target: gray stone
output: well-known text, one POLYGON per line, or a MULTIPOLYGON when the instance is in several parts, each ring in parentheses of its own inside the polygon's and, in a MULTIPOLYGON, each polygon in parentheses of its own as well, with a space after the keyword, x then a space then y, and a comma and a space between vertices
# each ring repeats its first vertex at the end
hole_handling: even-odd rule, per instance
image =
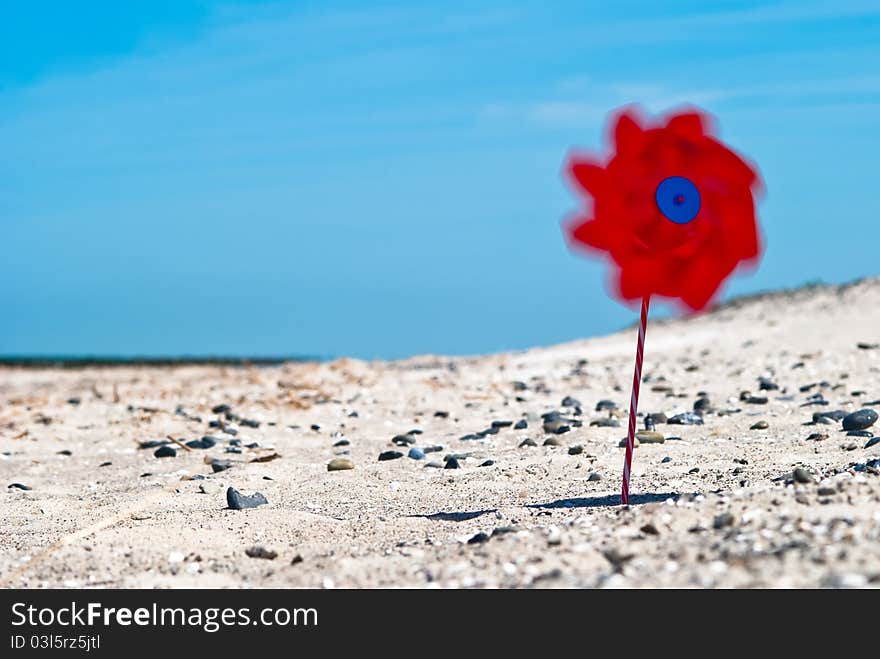
POLYGON ((873 425, 878 420, 878 414, 873 410, 865 408, 852 413, 843 418, 842 422, 844 430, 863 430, 873 425))
POLYGON ((227 488, 227 502, 230 509, 239 510, 253 508, 269 503, 262 493, 257 492, 252 495, 243 495, 232 487, 227 488))
POLYGON ((177 451, 172 447, 168 445, 161 445, 154 453, 155 458, 175 457, 177 455, 177 451))

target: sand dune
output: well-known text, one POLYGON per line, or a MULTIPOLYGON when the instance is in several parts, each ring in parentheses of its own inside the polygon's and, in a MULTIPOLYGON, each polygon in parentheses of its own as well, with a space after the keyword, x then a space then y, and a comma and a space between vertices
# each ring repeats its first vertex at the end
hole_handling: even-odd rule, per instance
MULTIPOLYGON (((848 434, 838 413, 814 422, 814 413, 880 408, 880 279, 838 287, 820 286, 741 299, 696 318, 650 323, 647 339, 641 411, 670 417, 699 408, 703 425, 655 424, 664 443, 643 443, 635 450, 632 506, 617 506, 634 344, 634 330, 524 352, 465 358, 422 356, 398 362, 339 361, 262 367, 107 367, 79 370, 7 368, 0 370, 1 581, 4 586, 204 587, 451 587, 684 586, 688 587, 873 586, 880 585, 880 444, 871 441, 875 424, 848 434), (188 450, 170 441, 177 456, 160 458, 139 443, 166 441, 168 435, 183 443, 210 435, 216 444, 188 450), (269 503, 246 511, 227 509, 227 487, 247 495, 261 491, 269 503), (348 458, 355 468, 328 472, 328 462, 348 458), (214 473, 211 460, 229 460, 230 468, 214 473), (404 456, 380 461, 379 455, 392 450, 404 456), (443 468, 452 455, 460 468, 443 468)), ((877 417, 867 413, 854 418, 863 427, 877 417)))

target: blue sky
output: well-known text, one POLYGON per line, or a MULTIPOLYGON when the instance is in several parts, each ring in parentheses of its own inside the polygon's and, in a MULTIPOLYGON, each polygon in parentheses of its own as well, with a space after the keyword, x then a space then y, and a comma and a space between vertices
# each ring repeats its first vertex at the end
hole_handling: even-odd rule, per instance
POLYGON ((759 209, 768 249, 758 273, 732 279, 725 296, 821 279, 832 283, 878 273, 874 235, 879 212, 876 177, 880 139, 880 2, 868 2, 421 2, 79 2, 9 0, 0 5, 0 305, 0 354, 180 355, 195 354, 407 356, 416 353, 476 353, 541 345, 617 329, 635 319, 632 311, 607 298, 603 265, 569 254, 558 225, 577 202, 559 174, 570 147, 599 148, 607 110, 638 101, 654 112, 691 101, 717 114, 724 139, 759 163, 769 193, 759 209))

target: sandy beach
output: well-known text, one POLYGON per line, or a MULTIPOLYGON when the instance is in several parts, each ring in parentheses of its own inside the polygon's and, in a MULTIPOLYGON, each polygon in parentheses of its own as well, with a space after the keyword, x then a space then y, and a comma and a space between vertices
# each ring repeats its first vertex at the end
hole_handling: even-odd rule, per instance
POLYGON ((0 372, 0 582, 5 587, 867 587, 880 586, 880 442, 873 443, 874 415, 844 416, 880 406, 880 279, 839 286, 820 286, 741 299, 693 319, 649 323, 638 428, 652 415, 656 432, 635 449, 632 506, 617 506, 635 337, 632 327, 616 334, 521 352, 475 357, 422 356, 398 362, 337 361, 256 367, 3 368, 0 372), (246 496, 261 492, 269 503, 241 511, 227 508, 229 486, 246 496))

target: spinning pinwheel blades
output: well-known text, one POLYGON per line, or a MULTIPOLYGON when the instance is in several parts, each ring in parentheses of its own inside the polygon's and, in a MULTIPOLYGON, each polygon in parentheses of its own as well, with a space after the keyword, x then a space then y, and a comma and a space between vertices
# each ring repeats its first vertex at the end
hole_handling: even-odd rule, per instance
POLYGON ((754 204, 763 187, 755 168, 713 136, 712 118, 706 113, 692 108, 660 119, 647 118, 636 108, 626 108, 616 113, 611 120, 611 152, 607 155, 573 154, 567 169, 578 191, 584 197, 585 209, 566 227, 573 248, 583 247, 605 256, 611 266, 613 294, 626 303, 641 301, 641 307, 620 502, 629 503, 630 478, 648 311, 651 297, 667 298, 694 312, 703 309, 714 299, 724 281, 742 264, 756 264, 761 254, 754 204))

